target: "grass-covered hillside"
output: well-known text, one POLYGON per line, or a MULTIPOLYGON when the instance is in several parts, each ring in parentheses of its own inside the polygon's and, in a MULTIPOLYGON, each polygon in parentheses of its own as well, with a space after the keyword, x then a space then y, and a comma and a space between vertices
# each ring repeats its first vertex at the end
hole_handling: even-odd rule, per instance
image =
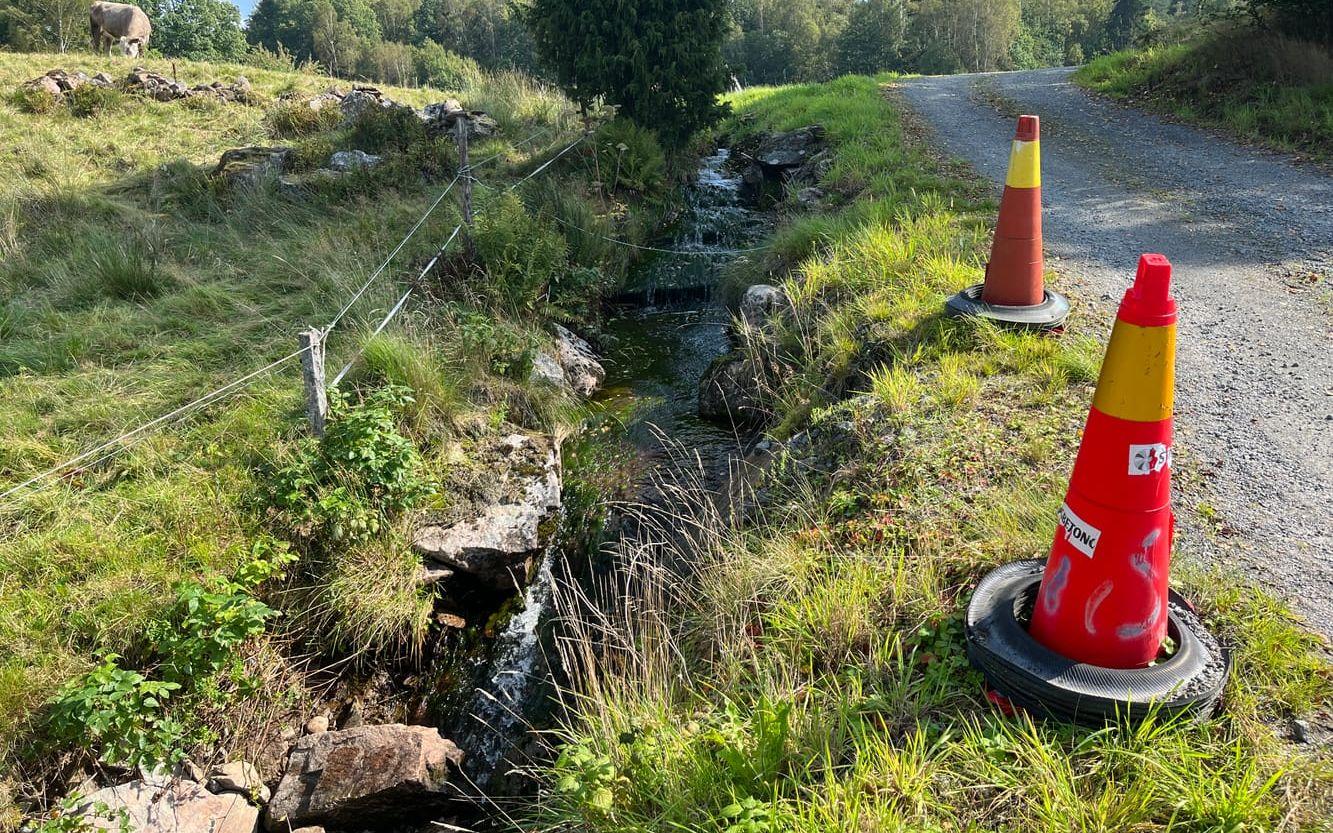
POLYGON ((1074 74, 1075 79, 1091 89, 1188 120, 1223 129, 1247 140, 1327 160, 1333 156, 1333 53, 1318 44, 1244 27, 1225 27, 1206 31, 1185 43, 1119 52, 1094 60, 1074 74))
POLYGON ((1224 575, 1177 563, 1174 580, 1234 651, 1235 664, 1220 715, 1197 723, 1157 721, 1091 730, 1001 714, 964 656, 962 615, 980 576, 1002 562, 1046 556, 1099 365, 1108 310, 1078 300, 1069 330, 1058 337, 1010 332, 942 315, 946 296, 979 280, 995 206, 968 176, 939 163, 904 122, 884 79, 850 77, 825 85, 755 89, 736 95, 735 134, 824 123, 837 156, 823 184, 829 195, 822 210, 790 217, 772 240, 782 257, 734 276, 739 283, 780 280, 793 308, 776 330, 749 331, 745 348, 766 372, 764 391, 779 444, 747 512, 727 513, 683 483, 678 510, 620 550, 630 597, 609 591, 598 600, 606 614, 574 626, 566 646, 577 713, 562 727, 560 755, 537 829, 620 831, 1159 831, 1324 830, 1333 812, 1333 760, 1327 747, 1292 747, 1287 720, 1329 706, 1333 682, 1326 656, 1278 603, 1224 575))
POLYGON ((476 229, 418 284, 416 274, 461 220, 454 193, 446 197, 328 337, 328 377, 365 349, 334 401, 335 428, 322 445, 305 438, 297 338, 300 329, 328 325, 453 180, 459 163, 451 140, 427 138, 417 118, 376 110, 344 124, 336 106, 315 113, 309 97, 343 83, 319 76, 189 62, 146 61, 148 68, 191 84, 249 78, 252 102, 158 101, 111 89, 56 102, 18 91, 20 83, 56 67, 124 78, 132 64, 82 55, 0 54, 0 493, 221 388, 222 394, 0 500, 0 812, 46 807, 84 762, 150 760, 220 743, 244 750, 254 727, 286 708, 299 715, 307 692, 290 656, 348 661, 413 655, 431 626, 432 594, 417 581, 419 562, 403 544, 402 512, 418 505, 447 513, 493 475, 477 450, 511 426, 555 430, 566 412, 561 394, 528 383, 533 352, 549 348, 548 320, 578 324, 596 317, 598 296, 622 279, 627 255, 595 235, 641 238, 663 196, 663 156, 650 136, 616 123, 538 172, 584 130, 575 107, 558 92, 516 74, 479 75, 462 90, 383 88, 391 99, 418 106, 452 97, 498 121, 497 135, 474 142, 476 229), (248 145, 290 146, 295 185, 235 186, 209 174, 223 150, 248 145), (353 148, 384 156, 381 165, 339 177, 315 175, 332 151, 353 148), (594 187, 595 153, 644 177, 594 187), (383 335, 371 341, 368 333, 409 285, 419 290, 383 335))

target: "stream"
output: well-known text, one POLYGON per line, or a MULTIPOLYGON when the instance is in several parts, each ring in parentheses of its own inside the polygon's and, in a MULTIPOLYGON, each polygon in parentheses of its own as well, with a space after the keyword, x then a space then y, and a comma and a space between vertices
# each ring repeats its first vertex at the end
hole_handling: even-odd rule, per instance
POLYGON ((628 310, 608 323, 604 364, 609 375, 597 401, 610 408, 632 414, 626 429, 635 445, 652 455, 662 451, 662 437, 710 465, 722 462, 739 449, 742 440, 732 428, 697 416, 698 383, 713 360, 731 350, 726 331, 731 316, 714 293, 723 268, 739 256, 733 251, 753 247, 771 227, 769 215, 742 204, 740 175, 727 169, 731 151, 724 148, 703 159, 694 183, 686 191, 686 209, 670 236, 656 245, 673 253, 654 253, 634 270, 627 283, 627 292, 642 293, 648 305, 628 310))
MULTIPOLYGON (((771 227, 770 215, 742 204, 740 175, 728 170, 729 150, 721 149, 703 159, 694 182, 685 191, 685 209, 671 232, 653 245, 657 249, 632 270, 625 292, 646 302, 623 310, 608 322, 603 334, 606 381, 593 404, 620 419, 626 436, 648 463, 641 484, 650 503, 654 472, 681 459, 703 467, 711 484, 719 485, 732 458, 740 452, 746 437, 730 427, 698 416, 698 383, 712 362, 732 349, 726 332, 731 316, 714 292, 723 268, 739 256, 736 250, 753 247, 771 227)), ((550 649, 543 627, 552 614, 555 577, 568 554, 558 534, 545 552, 517 610, 497 637, 488 663, 478 671, 478 686, 450 733, 469 754, 472 780, 483 793, 495 795, 522 790, 504 773, 532 760, 531 723, 542 724, 550 697, 550 649)))

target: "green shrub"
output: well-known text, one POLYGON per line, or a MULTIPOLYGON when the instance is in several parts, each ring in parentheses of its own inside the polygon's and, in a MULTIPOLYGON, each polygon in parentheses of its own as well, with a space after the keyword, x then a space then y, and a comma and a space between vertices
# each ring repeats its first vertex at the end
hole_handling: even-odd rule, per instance
POLYGON ((434 41, 428 38, 414 51, 414 57, 417 79, 422 84, 444 90, 459 92, 467 92, 480 84, 484 76, 483 70, 475 60, 450 51, 434 41))
POLYGON ((486 368, 497 374, 526 379, 536 348, 528 332, 516 329, 500 317, 454 305, 451 309, 458 335, 457 344, 460 354, 459 359, 478 361, 486 368))
POLYGON ((319 545, 364 541, 382 532, 389 518, 413 506, 432 489, 423 476, 423 462, 414 444, 397 429, 397 414, 414 403, 407 389, 389 385, 374 392, 358 404, 351 404, 334 394, 327 431, 322 440, 302 443, 289 461, 270 479, 269 498, 272 520, 296 539, 319 545))
POLYGON ((10 94, 9 98, 10 104, 21 111, 33 114, 48 114, 53 112, 60 106, 60 98, 45 89, 35 87, 21 86, 10 94))
POLYGON ((268 112, 265 117, 265 127, 274 138, 299 138, 329 131, 337 127, 341 119, 341 112, 338 107, 328 103, 318 109, 311 108, 309 98, 297 97, 278 101, 268 112))
POLYGON ((179 760, 185 728, 165 715, 170 698, 182 687, 179 683, 151 680, 139 672, 122 668, 119 655, 106 654, 99 666, 64 689, 54 703, 51 716, 51 730, 56 737, 83 747, 100 749, 100 759, 110 764, 132 767, 144 764, 151 766, 179 760))
POLYGON ((374 154, 381 154, 392 151, 403 152, 414 145, 426 142, 425 125, 412 109, 404 107, 389 107, 367 106, 352 122, 348 139, 350 147, 374 154))
POLYGON ((334 143, 327 136, 313 136, 294 143, 291 165, 293 171, 301 172, 313 170, 324 166, 328 163, 331 156, 335 151, 334 143))
POLYGON ((476 289, 484 297, 514 312, 531 312, 553 284, 563 276, 567 268, 568 248, 564 238, 541 217, 531 215, 514 193, 503 193, 490 199, 477 215, 472 241, 477 257, 488 276, 476 289))
POLYGON ((626 119, 616 119, 600 128, 595 138, 600 176, 609 191, 627 190, 647 195, 659 193, 666 183, 666 158, 655 133, 626 119))
POLYGON ((124 94, 116 89, 95 84, 85 83, 65 93, 65 100, 72 115, 79 118, 95 117, 119 108, 124 100, 124 94))

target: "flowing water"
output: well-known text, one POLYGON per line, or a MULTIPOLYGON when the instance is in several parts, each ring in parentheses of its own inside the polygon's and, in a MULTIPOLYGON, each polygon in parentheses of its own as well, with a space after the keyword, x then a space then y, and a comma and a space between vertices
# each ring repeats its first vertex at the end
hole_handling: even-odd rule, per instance
POLYGON ((686 191, 687 208, 672 235, 656 245, 673 253, 654 253, 631 274, 626 290, 643 295, 649 306, 626 312, 608 323, 604 363, 609 375, 598 401, 633 414, 627 429, 638 447, 651 451, 660 447, 657 433, 708 462, 722 460, 738 448, 739 440, 732 428, 701 419, 697 414, 698 383, 712 361, 730 350, 726 331, 729 315, 714 293, 722 269, 758 242, 770 227, 768 216, 742 204, 740 176, 726 169, 731 152, 722 148, 703 160, 694 184, 686 191))
MULTIPOLYGON (((737 252, 754 246, 769 228, 768 216, 742 205, 739 177, 727 171, 729 151, 722 149, 702 161, 696 180, 686 192, 687 209, 673 232, 654 246, 667 251, 653 253, 633 272, 626 289, 649 301, 647 306, 628 310, 607 323, 603 361, 609 375, 596 400, 613 413, 629 413, 625 430, 649 459, 662 459, 662 437, 700 461, 712 472, 725 472, 728 459, 741 449, 742 439, 733 429, 697 416, 698 383, 711 362, 731 349, 726 331, 729 315, 714 293, 722 267, 745 254, 737 252)), ((543 701, 549 698, 550 646, 541 638, 542 626, 552 612, 553 564, 562 557, 557 535, 514 614, 498 637, 459 727, 452 732, 468 754, 474 783, 482 790, 504 789, 499 782, 507 768, 525 763, 525 736, 543 701)))

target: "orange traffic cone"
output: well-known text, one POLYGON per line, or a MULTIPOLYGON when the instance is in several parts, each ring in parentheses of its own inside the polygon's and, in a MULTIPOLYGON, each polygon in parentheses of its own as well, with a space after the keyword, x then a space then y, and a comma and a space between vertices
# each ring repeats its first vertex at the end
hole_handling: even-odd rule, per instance
POLYGON ((1006 324, 1052 330, 1062 325, 1069 314, 1068 300, 1044 288, 1043 271, 1039 121, 1038 116, 1024 115, 1018 121, 990 259, 987 264, 984 283, 965 289, 947 303, 950 314, 979 316, 1006 324))
POLYGON ((1172 421, 1176 335, 1176 304, 1170 293, 1171 265, 1163 255, 1149 254, 1141 257, 1134 285, 1127 291, 1118 313, 1065 502, 1032 617, 1030 632, 1038 642, 1070 659, 1111 668, 1143 667, 1157 658, 1167 627, 1168 583, 1174 523, 1170 505, 1172 421))

